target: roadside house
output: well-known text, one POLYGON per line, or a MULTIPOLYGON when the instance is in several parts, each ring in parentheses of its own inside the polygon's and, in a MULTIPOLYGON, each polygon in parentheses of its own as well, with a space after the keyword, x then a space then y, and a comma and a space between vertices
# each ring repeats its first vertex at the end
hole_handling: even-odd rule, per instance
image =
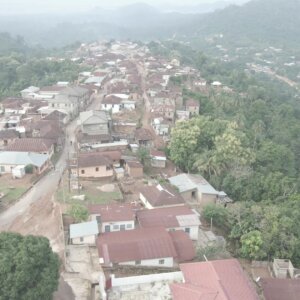
POLYGON ((200 106, 199 101, 193 100, 194 99, 191 99, 187 100, 185 105, 186 107, 186 111, 188 111, 190 115, 191 116, 198 115, 200 111, 200 106))
POLYGON ((25 167, 30 165, 33 166, 33 173, 40 174, 46 170, 49 166, 49 157, 48 155, 29 152, 20 152, 6 151, 2 151, 4 152, 0 152, 0 172, 1 174, 8 173, 12 173, 12 170, 17 167, 23 166, 25 167))
POLYGON ((109 134, 110 128, 110 118, 106 111, 94 111, 90 110, 92 111, 88 111, 82 112, 80 113, 79 122, 80 122, 81 130, 83 134, 92 135, 105 135, 109 134))
POLYGON ((17 139, 19 138, 19 133, 17 131, 13 130, 1 130, 0 133, 0 148, 3 149, 11 144, 17 139))
POLYGON ((77 176, 79 171, 79 178, 89 178, 108 179, 112 179, 114 175, 113 169, 112 162, 107 156, 105 156, 100 152, 87 152, 85 153, 81 153, 78 155, 78 159, 70 162, 71 169, 71 173, 77 176))
POLYGON ((126 161, 125 169, 127 173, 130 177, 137 178, 142 178, 144 173, 143 172, 143 165, 138 161, 126 161))
POLYGON ((136 129, 135 134, 135 139, 136 143, 140 146, 149 147, 151 147, 153 143, 153 137, 150 131, 151 130, 149 130, 145 128, 138 128, 140 129, 136 129))
POLYGON ((101 105, 101 109, 105 111, 111 111, 112 113, 112 114, 120 112, 122 109, 122 98, 118 97, 114 95, 108 95, 110 96, 106 96, 102 101, 101 105))
POLYGON ((23 152, 29 152, 43 154, 47 155, 50 159, 54 153, 54 141, 50 139, 34 138, 20 138, 22 139, 17 139, 6 148, 6 151, 23 152))

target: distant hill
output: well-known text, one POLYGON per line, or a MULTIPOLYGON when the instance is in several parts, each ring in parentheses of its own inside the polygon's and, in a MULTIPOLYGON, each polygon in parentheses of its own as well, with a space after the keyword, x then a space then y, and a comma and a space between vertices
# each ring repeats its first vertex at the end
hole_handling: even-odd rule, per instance
MULTIPOLYGON (((300 0, 253 0, 241 6, 237 6, 233 5, 200 18, 193 25, 197 34, 202 35, 221 33, 225 36, 226 40, 235 43, 263 42, 273 43, 279 46, 287 46, 291 45, 300 47, 300 0)), ((184 33, 188 34, 189 30, 185 28, 184 33)))
POLYGON ((105 38, 144 40, 149 41, 155 39, 165 39, 176 37, 189 41, 194 40, 204 41, 208 37, 222 33, 224 37, 223 42, 235 46, 263 44, 277 46, 284 46, 300 48, 300 0, 253 0, 241 6, 231 5, 224 9, 220 9, 212 13, 203 14, 197 13, 184 13, 172 12, 164 13, 149 5, 138 3, 111 10, 96 8, 89 12, 73 14, 19 16, 15 18, 12 16, 0 19, 0 27, 2 31, 8 31, 14 35, 18 34, 24 36, 25 40, 33 44, 40 44, 50 47, 57 47, 78 41, 87 42, 105 38))
POLYGON ((13 52, 18 53, 23 53, 27 50, 27 46, 25 44, 24 40, 20 37, 15 38, 11 37, 8 33, 0 33, 0 56, 4 56, 9 55, 13 52))

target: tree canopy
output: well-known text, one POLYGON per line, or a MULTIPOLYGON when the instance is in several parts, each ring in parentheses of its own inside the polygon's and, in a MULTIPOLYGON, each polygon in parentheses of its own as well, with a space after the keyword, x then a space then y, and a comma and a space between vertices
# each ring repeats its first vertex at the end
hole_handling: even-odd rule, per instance
POLYGON ((0 300, 34 300, 47 299, 51 300, 53 292, 57 290, 59 275, 59 260, 57 255, 53 253, 47 238, 31 236, 24 236, 14 233, 4 232, 0 234, 0 300))

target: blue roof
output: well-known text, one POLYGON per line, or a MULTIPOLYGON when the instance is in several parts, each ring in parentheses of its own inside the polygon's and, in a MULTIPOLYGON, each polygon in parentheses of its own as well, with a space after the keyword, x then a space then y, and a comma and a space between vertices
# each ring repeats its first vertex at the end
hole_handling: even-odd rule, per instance
POLYGON ((99 233, 98 224, 96 220, 93 221, 75 224, 71 224, 70 227, 70 239, 75 238, 87 236, 96 235, 99 233))

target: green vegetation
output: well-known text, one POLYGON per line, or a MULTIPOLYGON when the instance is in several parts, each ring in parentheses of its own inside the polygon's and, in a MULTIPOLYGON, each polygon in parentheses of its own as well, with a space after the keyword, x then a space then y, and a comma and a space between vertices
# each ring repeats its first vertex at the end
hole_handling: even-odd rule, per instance
POLYGON ((82 222, 87 221, 89 213, 88 212, 87 208, 83 205, 75 203, 74 202, 71 206, 71 207, 68 212, 69 215, 73 217, 76 222, 82 222))
POLYGON ((26 192, 29 187, 14 187, 0 186, 0 194, 1 192, 4 196, 0 199, 0 203, 1 203, 5 205, 12 203, 18 199, 26 192))
POLYGON ((14 39, 7 34, 0 34, 0 98, 7 96, 17 96, 21 90, 31 85, 38 86, 45 86, 54 84, 58 81, 73 81, 78 78, 78 74, 81 70, 80 65, 69 60, 55 61, 46 59, 47 52, 45 51, 27 47, 21 38, 14 39))
POLYGON ((282 201, 263 201, 256 203, 252 201, 246 202, 238 202, 232 205, 229 205, 227 209, 221 207, 217 205, 205 208, 203 214, 208 223, 213 215, 213 223, 221 227, 227 231, 229 240, 234 249, 235 255, 244 257, 250 259, 262 260, 276 258, 282 258, 291 259, 295 266, 300 266, 300 255, 299 251, 300 241, 300 231, 299 227, 300 213, 300 194, 290 196, 282 201), (220 210, 225 212, 220 215, 220 210))
POLYGON ((43 299, 48 300, 52 299, 52 294, 58 288, 59 270, 59 260, 57 255, 53 253, 49 243, 49 240, 43 237, 28 236, 24 237, 19 234, 2 232, 0 235, 0 300, 38 300, 43 299))

